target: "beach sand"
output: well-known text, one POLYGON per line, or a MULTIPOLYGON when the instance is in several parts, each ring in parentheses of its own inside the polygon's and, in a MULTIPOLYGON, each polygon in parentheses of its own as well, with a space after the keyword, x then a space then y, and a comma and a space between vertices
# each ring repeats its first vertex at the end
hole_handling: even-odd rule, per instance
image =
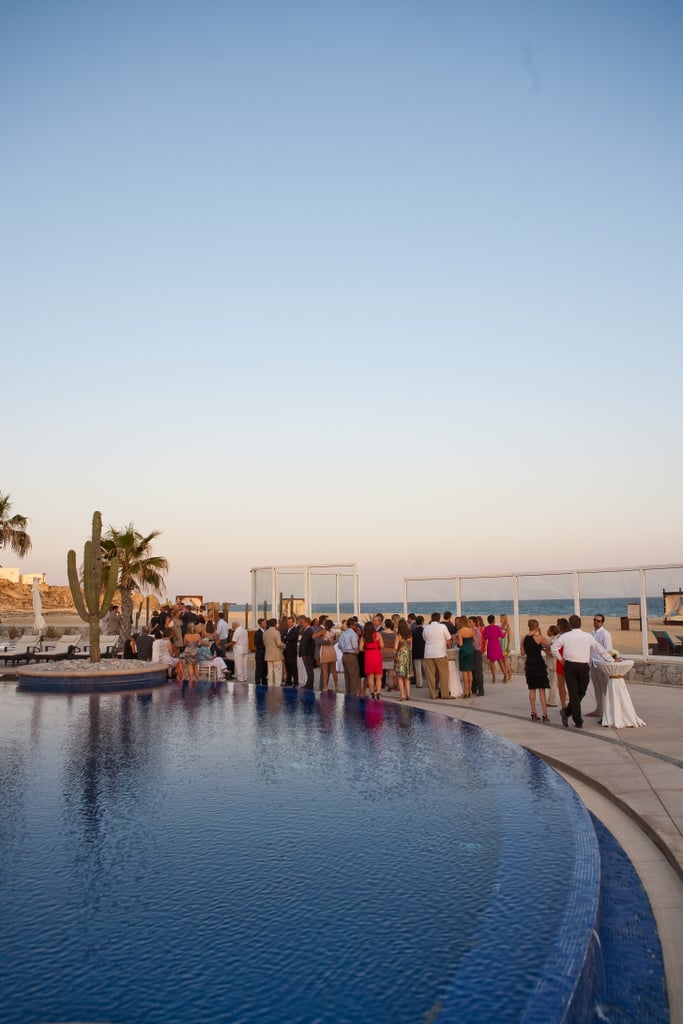
MULTIPOLYGON (((622 657, 637 655, 642 657, 643 651, 643 635, 641 630, 621 630, 621 618, 606 616, 605 621, 605 627, 612 637, 612 648, 618 651, 622 657)), ((679 642, 676 633, 676 629, 680 630, 683 636, 683 626, 664 626, 662 618, 650 618, 648 622, 649 627, 648 636, 648 644, 650 651, 657 648, 657 640, 652 631, 654 629, 667 631, 674 643, 679 642)), ((556 623, 557 617, 537 616, 542 633, 547 636, 549 626, 556 623)), ((582 629, 588 632, 593 632, 592 616, 582 616, 582 629)), ((527 631, 528 618, 520 618, 520 644, 527 631)))

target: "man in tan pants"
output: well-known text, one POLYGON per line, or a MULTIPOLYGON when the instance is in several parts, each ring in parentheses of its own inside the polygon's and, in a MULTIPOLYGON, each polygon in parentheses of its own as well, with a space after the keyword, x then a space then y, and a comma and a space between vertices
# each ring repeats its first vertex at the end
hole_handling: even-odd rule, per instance
POLYGON ((440 612, 432 612, 430 623, 423 628, 425 647, 423 666, 427 677, 431 699, 437 699, 437 674, 438 676, 438 686, 441 699, 449 699, 449 691, 447 650, 451 643, 451 636, 449 630, 440 620, 440 612))

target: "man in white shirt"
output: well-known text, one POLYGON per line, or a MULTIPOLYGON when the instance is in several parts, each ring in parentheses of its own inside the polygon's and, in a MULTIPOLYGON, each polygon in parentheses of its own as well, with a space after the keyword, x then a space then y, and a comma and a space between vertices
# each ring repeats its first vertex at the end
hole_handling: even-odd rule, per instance
POLYGON ((235 677, 238 682, 247 682, 248 640, 248 634, 246 629, 240 625, 237 620, 232 623, 232 636, 231 643, 235 666, 235 677))
MULTIPOLYGON (((588 716, 602 718, 605 697, 607 692, 609 676, 602 666, 606 660, 593 653, 590 658, 590 677, 594 692, 596 705, 595 709, 587 714, 588 716)), ((608 654, 612 647, 612 637, 604 625, 605 619, 603 613, 597 613, 593 619, 593 636, 608 654)))
POLYGON ((569 619, 570 631, 562 634, 553 639, 551 649, 553 656, 557 657, 562 647, 565 667, 565 681, 569 697, 569 708, 561 710, 562 725, 567 729, 569 716, 573 718, 576 728, 582 728, 581 702, 586 692, 589 681, 589 664, 592 655, 603 656, 603 660, 610 658, 604 647, 589 633, 582 631, 580 616, 572 615, 569 619))
POLYGON ((338 645, 342 655, 342 665, 344 676, 344 683, 345 693, 355 696, 360 695, 360 670, 358 658, 359 646, 359 638, 354 626, 353 618, 349 618, 346 622, 346 628, 339 638, 338 645))
POLYGON ((229 633, 228 625, 223 612, 219 612, 215 628, 214 637, 216 642, 219 646, 224 647, 228 639, 229 633))
POLYGON ((227 647, 229 636, 229 628, 223 612, 219 612, 217 619, 213 637, 215 645, 215 654, 229 661, 228 668, 231 674, 234 670, 234 660, 227 658, 227 647))
POLYGON ((425 643, 424 660, 423 665, 427 678, 431 699, 438 699, 436 681, 437 674, 441 699, 449 699, 449 691, 447 650, 451 643, 451 636, 449 630, 440 620, 440 613, 433 611, 430 623, 423 627, 423 636, 425 643))
POLYGON ((172 641, 172 629, 167 629, 164 633, 164 637, 160 639, 155 640, 152 647, 152 662, 165 664, 167 667, 167 673, 173 673, 178 681, 182 681, 184 673, 183 664, 180 658, 175 656, 172 641))

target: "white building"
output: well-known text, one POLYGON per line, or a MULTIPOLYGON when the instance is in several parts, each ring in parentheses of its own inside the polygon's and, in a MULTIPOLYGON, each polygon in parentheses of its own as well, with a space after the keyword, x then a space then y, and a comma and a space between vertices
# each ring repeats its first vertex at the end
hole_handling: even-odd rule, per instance
POLYGON ((6 568, 0 567, 0 578, 12 583, 16 583, 25 584, 31 586, 34 578, 38 579, 39 583, 46 583, 45 573, 39 573, 33 572, 20 574, 18 568, 6 568))

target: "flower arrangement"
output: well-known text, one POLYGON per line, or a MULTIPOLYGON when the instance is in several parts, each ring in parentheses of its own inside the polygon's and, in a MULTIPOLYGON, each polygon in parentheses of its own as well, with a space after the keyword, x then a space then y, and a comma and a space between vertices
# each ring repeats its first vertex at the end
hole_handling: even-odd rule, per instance
POLYGON ((611 649, 609 652, 611 658, 615 661, 620 661, 621 657, 617 649, 611 649))

